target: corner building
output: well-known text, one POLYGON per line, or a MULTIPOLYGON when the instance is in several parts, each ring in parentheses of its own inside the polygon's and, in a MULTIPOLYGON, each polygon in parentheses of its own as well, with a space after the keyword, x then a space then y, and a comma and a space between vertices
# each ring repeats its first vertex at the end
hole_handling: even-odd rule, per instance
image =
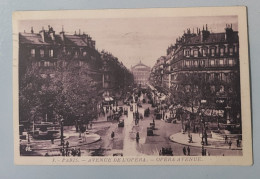
MULTIPOLYGON (((167 56, 170 60, 165 67, 163 78, 170 79, 164 81, 170 84, 163 84, 163 86, 169 86, 169 91, 176 91, 181 90, 185 92, 203 91, 204 96, 199 99, 203 99, 214 104, 215 108, 225 110, 226 117, 231 119, 239 118, 241 109, 240 94, 240 80, 239 57, 239 39, 238 32, 233 30, 232 25, 226 25, 225 31, 220 33, 212 33, 207 29, 207 24, 203 30, 197 29, 197 33, 191 33, 190 28, 180 37, 176 41, 175 45, 170 46, 167 50, 167 56)), ((198 99, 195 103, 199 103, 198 99)))

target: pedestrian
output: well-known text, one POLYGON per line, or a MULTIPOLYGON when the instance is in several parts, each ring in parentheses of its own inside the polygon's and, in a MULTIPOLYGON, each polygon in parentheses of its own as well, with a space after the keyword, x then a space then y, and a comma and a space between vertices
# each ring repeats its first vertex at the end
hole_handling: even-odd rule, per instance
POLYGON ((66 144, 66 148, 70 147, 69 146, 69 142, 67 140, 66 144))
POLYGON ((81 151, 79 147, 78 152, 78 156, 81 156, 81 151))
POLYGON ((112 131, 111 136, 112 140, 113 139, 115 135, 114 132, 115 131, 112 131))
POLYGON ((188 156, 190 156, 190 150, 189 145, 187 148, 188 156))
POLYGON ((51 143, 54 144, 54 138, 55 137, 51 136, 51 143))
POLYGON ((231 143, 231 139, 228 143, 229 147, 229 149, 231 149, 232 141, 231 143))
POLYGON ((238 139, 236 141, 237 143, 237 147, 240 147, 240 140, 238 139))
POLYGON ((62 156, 65 156, 65 151, 63 147, 62 150, 62 156))
POLYGON ((202 146, 202 151, 201 149, 202 155, 203 157, 204 155, 204 146, 202 146))
POLYGON ((226 134, 225 137, 225 143, 228 143, 228 138, 226 134))
POLYGON ((187 148, 183 147, 183 154, 186 155, 186 149, 187 148))
POLYGON ((69 150, 66 146, 65 152, 65 156, 68 156, 69 150))

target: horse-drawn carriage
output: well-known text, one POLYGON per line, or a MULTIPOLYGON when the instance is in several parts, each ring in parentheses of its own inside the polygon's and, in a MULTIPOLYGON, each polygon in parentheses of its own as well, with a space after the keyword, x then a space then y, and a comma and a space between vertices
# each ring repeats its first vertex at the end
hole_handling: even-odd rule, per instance
POLYGON ((147 136, 153 136, 154 135, 153 132, 153 128, 149 127, 147 127, 147 136))
POLYGON ((120 119, 118 125, 118 127, 124 127, 124 119, 120 119))
POLYGON ((144 113, 144 117, 149 117, 150 111, 148 107, 147 109, 145 109, 144 113))
POLYGON ((163 148, 159 151, 159 155, 164 156, 173 156, 173 151, 171 147, 166 148, 162 147, 163 148))

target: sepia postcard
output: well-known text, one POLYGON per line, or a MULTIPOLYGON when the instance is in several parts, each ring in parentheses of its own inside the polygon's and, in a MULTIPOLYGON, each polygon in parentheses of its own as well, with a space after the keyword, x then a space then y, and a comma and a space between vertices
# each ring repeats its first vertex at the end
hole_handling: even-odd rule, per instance
POLYGON ((115 9, 87 10, 31 11, 13 12, 13 113, 14 135, 14 162, 18 165, 253 165, 251 123, 251 114, 247 14, 246 7, 200 7, 192 8, 115 9))

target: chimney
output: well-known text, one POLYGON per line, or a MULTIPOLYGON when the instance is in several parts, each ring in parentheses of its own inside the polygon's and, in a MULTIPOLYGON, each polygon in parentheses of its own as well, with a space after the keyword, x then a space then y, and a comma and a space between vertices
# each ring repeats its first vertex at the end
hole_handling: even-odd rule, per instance
POLYGON ((79 36, 81 34, 81 30, 79 28, 79 36))
POLYGON ((40 32, 41 38, 42 36, 42 41, 45 42, 45 31, 43 26, 42 29, 40 32))
POLYGON ((33 35, 34 32, 33 27, 31 27, 31 32, 33 35))
POLYGON ((201 38, 203 38, 200 40, 204 41, 209 37, 210 33, 208 30, 207 25, 206 23, 206 30, 204 30, 204 26, 203 24, 203 29, 201 38))
POLYGON ((225 36, 225 40, 229 41, 229 42, 233 40, 233 34, 232 23, 231 26, 229 25, 226 26, 225 31, 226 31, 225 36))
POLYGON ((64 41, 64 28, 62 24, 62 31, 60 33, 61 40, 64 41))
POLYGON ((49 32, 50 36, 53 41, 55 40, 55 32, 52 27, 49 26, 49 32))

